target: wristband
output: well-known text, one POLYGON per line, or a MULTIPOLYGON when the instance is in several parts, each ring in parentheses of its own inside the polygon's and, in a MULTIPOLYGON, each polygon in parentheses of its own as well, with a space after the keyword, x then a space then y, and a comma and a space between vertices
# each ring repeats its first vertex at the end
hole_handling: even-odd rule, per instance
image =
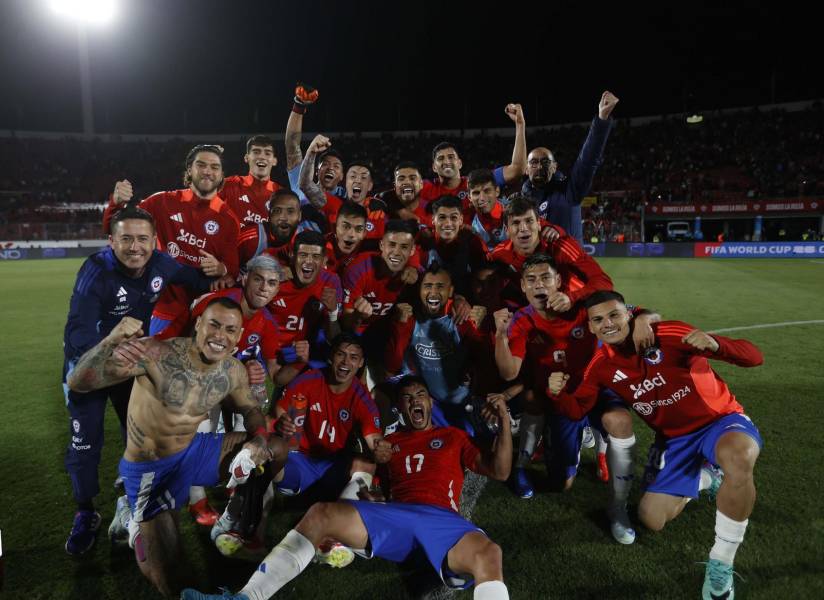
POLYGON ((263 426, 259 426, 253 433, 253 437, 255 436, 259 436, 265 438, 263 439, 268 439, 268 434, 266 428, 263 426))
POLYGON ((307 110, 307 106, 301 102, 300 102, 296 96, 293 101, 292 112, 302 115, 305 114, 307 110))

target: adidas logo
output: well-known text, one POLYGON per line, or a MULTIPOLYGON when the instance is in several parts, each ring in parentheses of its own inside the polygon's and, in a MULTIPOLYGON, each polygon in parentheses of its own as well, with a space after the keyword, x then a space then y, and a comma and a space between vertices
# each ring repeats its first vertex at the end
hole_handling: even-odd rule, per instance
POLYGON ((181 214, 180 212, 170 216, 170 220, 182 223, 183 221, 182 212, 181 214))
POLYGON ((617 370, 616 369, 612 382, 615 383, 627 379, 627 375, 622 372, 623 371, 617 370))
POLYGON ((118 298, 125 296, 127 296, 127 292, 124 287, 121 286, 116 294, 118 298))
POLYGON ((322 412, 321 406, 319 402, 312 404, 310 408, 310 411, 322 412))
POLYGON ((240 196, 239 200, 244 202, 246 203, 250 203, 250 201, 247 195, 243 194, 245 195, 240 196))
POLYGON ((287 306, 285 300, 281 298, 274 301, 274 305, 284 308, 288 307, 287 306))
POLYGON ((375 298, 376 296, 375 292, 371 292, 371 291, 364 294, 364 297, 369 298, 375 298))

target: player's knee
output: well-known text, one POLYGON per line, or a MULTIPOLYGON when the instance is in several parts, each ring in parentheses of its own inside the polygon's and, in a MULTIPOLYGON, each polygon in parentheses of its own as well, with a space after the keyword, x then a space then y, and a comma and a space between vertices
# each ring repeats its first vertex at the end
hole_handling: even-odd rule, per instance
POLYGON ((642 502, 638 508, 638 516, 641 523, 648 529, 654 532, 659 532, 663 530, 667 522, 666 517, 662 512, 642 502))
POLYGON ((602 415, 601 421, 608 434, 614 437, 623 439, 631 437, 633 433, 632 418, 628 411, 621 409, 607 412, 602 415))
POLYGON ((717 459, 725 474, 725 479, 751 478, 759 453, 759 447, 753 442, 747 439, 746 441, 728 445, 719 449, 717 459))
POLYGON ((480 550, 476 554, 476 570, 485 573, 498 573, 502 567, 502 551, 500 546, 489 539, 480 550))
POLYGON ((332 518, 333 509, 334 503, 318 502, 311 506, 301 521, 301 525, 314 529, 315 528, 320 528, 332 518))

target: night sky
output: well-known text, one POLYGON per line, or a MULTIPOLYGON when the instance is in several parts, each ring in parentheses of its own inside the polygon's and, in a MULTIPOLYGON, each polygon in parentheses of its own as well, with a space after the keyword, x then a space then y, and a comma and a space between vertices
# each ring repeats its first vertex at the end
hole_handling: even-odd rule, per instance
MULTIPOLYGON (((625 8, 630 2, 614 2, 601 8, 590 2, 576 2, 577 9, 559 8, 560 2, 399 2, 315 1, 119 0, 119 15, 108 28, 88 27, 96 130, 109 133, 283 132, 295 80, 305 80, 319 87, 322 99, 310 114, 306 129, 329 131, 509 127, 502 107, 511 100, 523 103, 528 125, 590 120, 602 90, 611 89, 621 100, 615 117, 637 116, 809 99, 824 96, 818 24, 808 15, 786 9, 732 8, 696 3, 659 3, 650 8, 625 8)), ((50 12, 46 0, 2 0, 0 10, 0 129, 81 131, 76 29, 50 12)))

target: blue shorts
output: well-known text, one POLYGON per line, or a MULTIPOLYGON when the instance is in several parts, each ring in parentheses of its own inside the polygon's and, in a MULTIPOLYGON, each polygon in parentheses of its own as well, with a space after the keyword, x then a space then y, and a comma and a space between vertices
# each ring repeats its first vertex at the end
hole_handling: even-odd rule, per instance
POLYGON ((133 517, 137 522, 149 520, 161 512, 178 509, 187 503, 189 496, 189 488, 194 485, 210 487, 217 484, 219 477, 219 462, 224 434, 196 433, 188 447, 177 453, 159 460, 140 462, 132 462, 122 458, 119 464, 119 470, 133 513, 133 517))
POLYGON ((386 503, 359 501, 349 501, 358 512, 367 530, 368 541, 365 558, 379 557, 398 563, 402 562, 417 548, 422 549, 433 567, 447 586, 454 588, 467 588, 474 584, 470 575, 452 573, 445 564, 449 550, 458 543, 465 534, 472 532, 486 533, 454 511, 444 508, 424 504, 386 503))
POLYGON ((299 451, 290 451, 283 469, 284 473, 283 479, 275 484, 279 492, 285 495, 292 496, 298 495, 320 480, 325 478, 330 488, 337 487, 338 493, 344 488, 349 478, 350 457, 344 453, 338 453, 328 458, 317 458, 308 456, 299 451))
POLYGON ((582 444, 583 429, 588 426, 595 428, 606 438, 607 434, 601 422, 601 417, 604 412, 613 408, 618 407, 626 409, 626 405, 612 390, 600 389, 597 405, 581 420, 572 420, 562 415, 553 413, 548 416, 551 447, 547 467, 551 477, 558 479, 563 475, 563 482, 576 475, 579 463, 582 444))
POLYGON ((738 432, 747 434, 758 444, 759 448, 763 447, 763 441, 757 428, 747 415, 734 413, 722 417, 694 432, 671 438, 662 438, 655 441, 650 448, 644 476, 644 491, 682 497, 696 498, 699 492, 700 470, 705 460, 716 466, 715 448, 720 435, 731 432, 738 432))

